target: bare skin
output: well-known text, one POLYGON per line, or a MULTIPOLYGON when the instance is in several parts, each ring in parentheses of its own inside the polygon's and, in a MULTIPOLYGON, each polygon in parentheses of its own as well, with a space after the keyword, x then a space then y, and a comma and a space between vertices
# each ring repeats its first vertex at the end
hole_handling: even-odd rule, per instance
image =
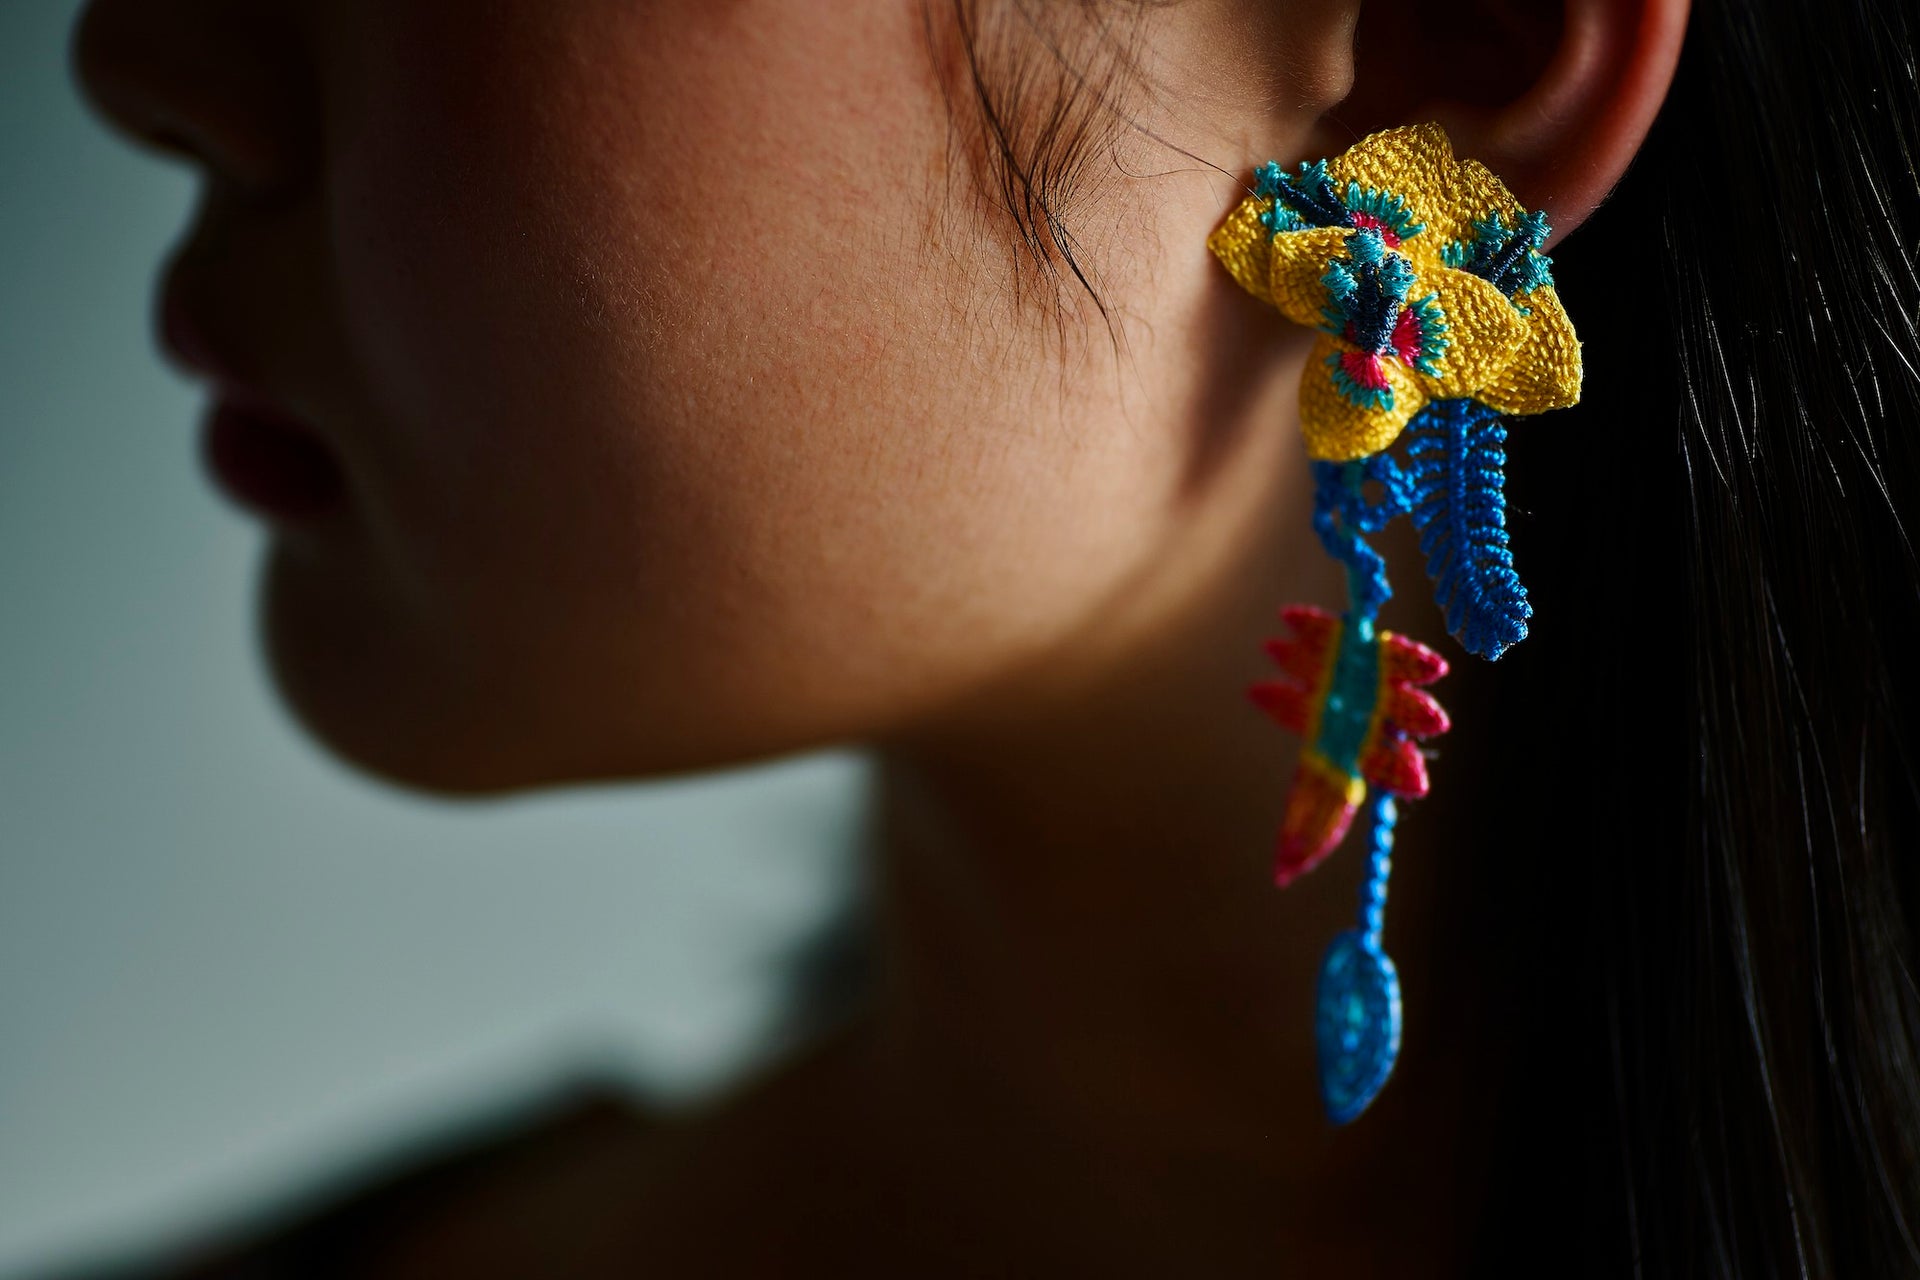
MULTIPOLYGON (((1143 11, 1070 204, 1068 226, 1102 302, 1021 262, 1009 223, 979 195, 986 162, 951 12, 913 0, 566 0, 95 0, 76 47, 82 83, 121 128, 187 156, 208 175, 201 215, 168 274, 169 343, 221 396, 292 419, 324 476, 299 510, 264 510, 275 534, 262 588, 264 635, 280 690, 318 739, 348 761, 410 787, 467 794, 707 768, 832 743, 869 743, 880 763, 871 848, 883 955, 874 1007, 841 1037, 709 1113, 655 1125, 591 1124, 528 1150, 392 1236, 380 1274, 1080 1274, 1444 1274, 1467 1247, 1487 1064, 1445 1032, 1455 996, 1418 976, 1457 940, 1424 909, 1446 852, 1415 824, 1402 842, 1394 924, 1413 1016, 1399 1082, 1361 1126, 1335 1134, 1317 1112, 1307 1010, 1320 947, 1352 914, 1354 875, 1332 870, 1276 896, 1264 868, 1296 747, 1245 705, 1276 604, 1339 599, 1340 582, 1312 542, 1293 394, 1309 338, 1236 290, 1203 248, 1256 162, 1334 153, 1367 127, 1431 114, 1569 230, 1624 169, 1670 78, 1684 0, 1578 0, 1529 36, 1541 57, 1481 53, 1506 75, 1465 104, 1434 83, 1427 31, 1390 3, 1373 65, 1356 63, 1354 0, 1193 0, 1143 11)), ((1032 27, 989 24, 980 49, 989 79, 1112 57, 1070 5, 1032 27)), ((1441 767, 1471 771, 1464 739, 1441 767)))

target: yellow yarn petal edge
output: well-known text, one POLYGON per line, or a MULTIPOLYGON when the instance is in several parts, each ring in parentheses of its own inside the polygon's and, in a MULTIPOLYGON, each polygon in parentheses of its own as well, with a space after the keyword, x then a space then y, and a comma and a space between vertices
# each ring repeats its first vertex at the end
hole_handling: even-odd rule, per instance
POLYGON ((1329 359, 1354 347, 1323 333, 1316 341, 1303 374, 1299 400, 1302 431, 1309 457, 1318 461, 1345 462, 1389 449, 1409 420, 1429 401, 1429 395, 1412 372, 1394 358, 1381 361, 1392 390, 1391 404, 1383 409, 1353 405, 1334 385, 1329 359))
POLYGON ((1428 241, 1435 235, 1435 221, 1449 205, 1448 193, 1457 166, 1448 137, 1437 123, 1397 127, 1372 134, 1328 162, 1328 174, 1343 188, 1351 182, 1403 198, 1424 231, 1403 241, 1402 253, 1409 251, 1416 242, 1428 241))
POLYGON ((1441 125, 1431 122, 1385 130, 1365 138, 1328 163, 1328 175, 1343 185, 1348 182, 1401 197, 1424 230, 1403 240, 1400 251, 1411 258, 1437 262, 1446 243, 1466 240, 1471 236, 1474 222, 1498 210, 1512 223, 1524 209, 1498 177, 1478 161, 1456 159, 1449 139, 1441 125))
MULTIPOLYGON (((1328 162, 1329 177, 1400 196, 1423 228, 1397 249, 1415 264, 1419 277, 1412 298, 1434 293, 1449 325, 1449 346, 1434 375, 1416 375, 1391 358, 1384 363, 1395 392, 1391 411, 1355 407, 1334 387, 1324 359, 1345 347, 1323 338, 1302 381, 1302 422, 1313 457, 1339 462, 1385 449, 1427 399, 1469 395, 1504 413, 1522 417, 1578 403, 1583 376, 1580 344, 1556 291, 1546 284, 1511 302, 1485 281, 1444 265, 1440 254, 1448 242, 1469 240, 1475 222, 1495 212, 1514 223, 1526 210, 1498 178, 1478 160, 1457 161, 1443 127, 1431 122, 1390 129, 1367 137, 1328 162), (1489 296, 1500 297, 1506 310, 1492 308, 1489 296)), ((1316 228, 1274 236, 1260 219, 1274 202, 1248 195, 1207 239, 1208 248, 1243 289, 1304 326, 1323 326, 1325 264, 1343 251, 1347 228, 1316 228)))
POLYGON ((1453 184, 1436 222, 1429 229, 1439 233, 1430 238, 1424 234, 1420 238, 1422 248, 1437 255, 1448 241, 1466 241, 1472 236, 1474 223, 1498 211, 1509 226, 1514 226, 1526 210, 1495 174, 1479 161, 1466 159, 1457 166, 1453 184))
POLYGON ((1486 386, 1496 381, 1515 357, 1527 335, 1526 320, 1495 285, 1466 272, 1446 267, 1430 268, 1417 276, 1409 300, 1431 293, 1442 312, 1447 328, 1448 347, 1435 362, 1437 373, 1420 376, 1434 398, 1474 397, 1486 386))
POLYGON ((1270 271, 1268 299, 1285 315, 1296 323, 1314 328, 1324 328, 1328 293, 1323 280, 1332 261, 1345 255, 1347 238, 1355 233, 1345 226, 1284 232, 1274 237, 1269 247, 1270 271))
POLYGON ((1273 200, 1250 196, 1242 200, 1207 240, 1207 247, 1242 288, 1260 300, 1271 303, 1273 299, 1269 286, 1271 233, 1259 218, 1272 207, 1273 200))
POLYGON ((1490 384, 1479 391, 1476 398, 1502 413, 1523 416, 1571 406, 1580 400, 1583 377, 1581 345, 1554 286, 1542 285, 1517 300, 1531 312, 1524 319, 1527 334, 1512 360, 1490 384))

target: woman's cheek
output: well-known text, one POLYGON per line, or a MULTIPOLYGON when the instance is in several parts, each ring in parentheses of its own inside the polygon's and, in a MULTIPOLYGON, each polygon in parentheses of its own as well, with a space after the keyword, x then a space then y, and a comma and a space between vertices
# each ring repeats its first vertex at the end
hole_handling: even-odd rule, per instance
POLYGON ((408 672, 443 651, 447 678, 489 700, 488 733, 511 729, 556 771, 619 772, 692 765, 877 731, 950 697, 1051 638, 1120 571, 1110 516, 1134 497, 1125 439, 1095 448, 1086 403, 1064 408, 1058 370, 1008 299, 1005 248, 973 237, 967 206, 946 207, 947 124, 913 17, 891 33, 835 42, 820 15, 781 4, 718 6, 756 34, 729 43, 692 20, 650 28, 647 5, 491 6, 489 21, 448 22, 439 4, 380 11, 331 176, 341 299, 376 440, 367 451, 368 597, 385 600, 370 628, 405 625, 389 693, 404 707, 408 672))

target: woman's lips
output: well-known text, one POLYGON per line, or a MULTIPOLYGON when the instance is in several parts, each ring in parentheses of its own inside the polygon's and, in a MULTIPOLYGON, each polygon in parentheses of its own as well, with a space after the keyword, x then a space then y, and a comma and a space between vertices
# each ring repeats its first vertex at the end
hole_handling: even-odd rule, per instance
POLYGON ((207 335, 183 300, 184 291, 176 271, 163 294, 159 320, 161 346, 181 367, 210 381, 215 400, 202 425, 201 452, 206 468, 218 487, 237 504, 267 518, 289 523, 310 521, 339 509, 346 497, 345 478, 335 457, 312 428, 278 408, 274 401, 250 390, 234 365, 207 335))
POLYGON ((273 520, 305 523, 338 510, 345 498, 344 476, 331 452, 301 422, 241 396, 223 395, 205 418, 201 454, 214 481, 235 503, 273 520))

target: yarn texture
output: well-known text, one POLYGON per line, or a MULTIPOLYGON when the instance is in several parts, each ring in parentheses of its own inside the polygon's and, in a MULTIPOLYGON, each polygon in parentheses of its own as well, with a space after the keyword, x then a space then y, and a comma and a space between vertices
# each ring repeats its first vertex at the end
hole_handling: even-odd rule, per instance
POLYGON ((1447 732, 1449 716, 1424 687, 1447 673, 1447 662, 1423 644, 1375 627, 1379 610, 1392 593, 1385 560, 1367 540, 1400 515, 1414 524, 1448 631, 1471 653, 1493 660, 1526 636, 1533 610, 1515 569, 1505 517, 1506 415, 1534 414, 1577 402, 1582 379, 1580 346, 1553 283, 1545 215, 1525 210, 1484 164, 1456 159, 1441 127, 1429 123, 1376 133, 1332 160, 1259 167, 1254 188, 1209 238, 1209 248, 1242 288, 1317 335, 1299 390, 1301 426, 1315 481, 1313 527, 1326 552, 1347 566, 1348 608, 1341 616, 1304 604, 1281 610, 1288 632, 1266 646, 1280 674, 1249 689, 1252 702, 1303 741, 1275 852, 1274 879, 1284 888, 1338 847, 1371 795, 1371 850, 1357 927, 1337 936, 1323 961, 1315 1007, 1322 1101, 1335 1124, 1363 1113, 1391 1075, 1401 1037, 1400 984, 1382 936, 1398 800, 1420 799, 1430 787, 1422 740, 1447 732))
POLYGON ((1471 398, 1507 414, 1532 414, 1577 403, 1582 375, 1579 343, 1553 285, 1550 265, 1539 249, 1550 232, 1544 215, 1528 212, 1483 164, 1456 160, 1440 126, 1427 123, 1375 133, 1335 159, 1304 164, 1290 174, 1271 162, 1257 171, 1255 189, 1209 238, 1209 248, 1241 286, 1297 323, 1320 331, 1299 396, 1308 454, 1318 461, 1348 461, 1388 449, 1415 414, 1432 400, 1471 398))

